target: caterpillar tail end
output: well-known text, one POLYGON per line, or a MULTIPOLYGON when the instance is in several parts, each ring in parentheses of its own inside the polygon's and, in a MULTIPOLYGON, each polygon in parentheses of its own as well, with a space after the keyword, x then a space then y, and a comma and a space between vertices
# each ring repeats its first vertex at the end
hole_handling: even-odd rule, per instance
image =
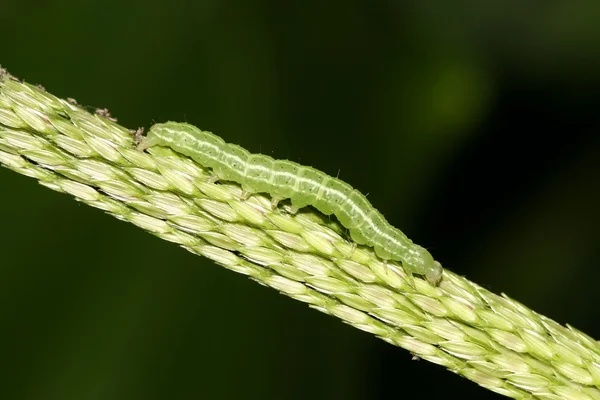
POLYGON ((144 131, 144 128, 139 128, 135 131, 133 135, 135 144, 137 144, 136 149, 141 152, 143 152, 147 149, 156 145, 163 145, 158 137, 155 132, 155 127, 160 124, 156 124, 151 127, 146 136, 143 135, 144 131))
POLYGON ((138 144, 136 147, 136 150, 142 152, 143 152, 149 147, 150 147, 148 142, 146 139, 142 139, 138 144))
POLYGON ((136 146, 136 150, 142 152, 151 147, 156 145, 157 144, 155 140, 153 140, 153 136, 141 136, 137 139, 138 145, 136 146))

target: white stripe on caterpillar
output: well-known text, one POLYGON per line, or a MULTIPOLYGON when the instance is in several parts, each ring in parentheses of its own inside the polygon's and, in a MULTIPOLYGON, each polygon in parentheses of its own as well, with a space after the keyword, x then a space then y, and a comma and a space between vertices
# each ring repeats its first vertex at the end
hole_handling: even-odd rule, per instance
POLYGON ((316 169, 287 160, 276 160, 269 156, 261 154, 252 154, 240 146, 226 143, 219 137, 187 123, 168 122, 153 125, 137 148, 141 150, 157 145, 169 147, 182 154, 190 157, 201 165, 212 169, 219 179, 237 182, 248 193, 267 193, 274 199, 290 199, 293 206, 299 208, 310 205, 326 215, 335 215, 343 226, 348 229, 353 240, 359 244, 367 245, 374 248, 377 255, 384 260, 401 261, 407 271, 425 276, 432 284, 439 284, 443 270, 440 263, 435 261, 427 250, 415 244, 399 230, 391 225, 387 221, 370 203, 365 196, 348 184, 316 169))

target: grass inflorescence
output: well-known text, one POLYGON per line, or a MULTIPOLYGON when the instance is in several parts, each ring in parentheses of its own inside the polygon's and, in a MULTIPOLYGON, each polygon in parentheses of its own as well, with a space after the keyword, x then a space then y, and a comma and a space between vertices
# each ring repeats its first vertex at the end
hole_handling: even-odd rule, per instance
POLYGON ((472 282, 447 270, 440 285, 436 287, 420 277, 405 273, 400 264, 382 262, 371 249, 353 244, 341 226, 309 208, 293 215, 284 201, 275 207, 269 196, 253 195, 247 198, 239 186, 232 183, 214 183, 211 172, 191 160, 167 148, 153 147, 146 153, 136 150, 140 132, 124 128, 104 109, 91 114, 71 99, 63 100, 50 94, 40 87, 21 82, 4 70, 0 70, 0 164, 19 173, 32 177, 48 188, 71 195, 77 200, 102 210, 229 269, 248 276, 254 280, 397 346, 404 348, 420 358, 443 366, 491 390, 513 398, 573 399, 600 399, 600 342, 569 326, 565 327, 533 311, 507 296, 494 294, 472 282))

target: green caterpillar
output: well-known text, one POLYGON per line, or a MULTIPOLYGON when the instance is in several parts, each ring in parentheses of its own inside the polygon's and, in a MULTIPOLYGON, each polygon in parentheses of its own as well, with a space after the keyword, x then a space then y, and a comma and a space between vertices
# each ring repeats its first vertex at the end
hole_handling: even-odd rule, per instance
POLYGON ((141 150, 157 145, 169 147, 178 152, 190 157, 203 166, 210 168, 219 179, 236 182, 248 193, 267 193, 275 200, 290 199, 293 206, 299 208, 311 205, 324 214, 329 215, 334 214, 343 226, 348 229, 353 240, 359 244, 367 245, 374 248, 377 255, 384 260, 401 261, 405 269, 413 273, 423 275, 432 283, 436 284, 440 281, 443 270, 440 263, 435 261, 427 250, 415 244, 399 230, 390 225, 384 217, 370 203, 365 196, 348 184, 311 167, 306 166, 287 160, 275 160, 269 156, 261 154, 252 154, 240 146, 224 142, 221 138, 187 123, 168 122, 153 125, 137 148, 141 150))

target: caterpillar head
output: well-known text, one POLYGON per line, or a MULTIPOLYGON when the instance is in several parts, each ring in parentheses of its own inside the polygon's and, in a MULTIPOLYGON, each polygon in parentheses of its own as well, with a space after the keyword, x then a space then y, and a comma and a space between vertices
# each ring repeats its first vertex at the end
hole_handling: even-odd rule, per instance
POLYGON ((423 247, 416 245, 416 246, 408 251, 408 256, 406 259, 407 263, 413 268, 413 272, 424 275, 429 282, 435 286, 437 286, 441 280, 443 269, 440 263, 434 260, 430 253, 423 247))
POLYGON ((432 265, 428 268, 425 274, 426 279, 435 286, 436 286, 440 283, 442 276, 443 270, 442 265, 438 261, 434 261, 432 265))

